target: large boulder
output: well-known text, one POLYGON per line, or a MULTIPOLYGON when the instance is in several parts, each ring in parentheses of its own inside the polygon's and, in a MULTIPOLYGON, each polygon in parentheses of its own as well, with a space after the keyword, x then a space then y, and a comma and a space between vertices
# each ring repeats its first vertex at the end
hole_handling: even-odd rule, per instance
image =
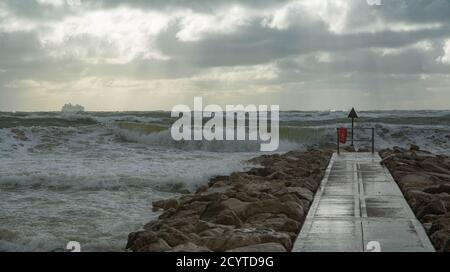
POLYGON ((442 230, 435 232, 430 236, 431 240, 437 251, 441 251, 446 252, 450 251, 450 230, 446 229, 442 229, 442 230))
POLYGON ((419 151, 420 149, 421 148, 417 145, 412 144, 410 147, 410 150, 413 151, 419 151))
POLYGON ((272 230, 266 229, 235 229, 228 232, 225 232, 222 236, 211 239, 211 237, 206 237, 203 240, 203 244, 214 251, 222 252, 233 249, 243 247, 259 244, 268 243, 272 242, 281 244, 287 250, 292 247, 292 242, 290 237, 288 234, 276 232, 272 230))
POLYGON ((243 213, 249 204, 241 201, 235 198, 230 198, 221 202, 217 201, 209 204, 201 215, 199 219, 219 224, 241 226, 242 222, 240 217, 243 213))
POLYGON ((286 188, 289 194, 293 194, 300 198, 300 199, 304 199, 309 201, 312 202, 314 198, 314 193, 310 190, 306 188, 298 187, 288 187, 286 188))
POLYGON ((426 188, 424 191, 424 192, 432 194, 438 194, 445 193, 450 194, 450 184, 439 184, 441 185, 426 188))
POLYGON ((417 190, 410 190, 405 195, 411 207, 414 211, 417 211, 422 207, 433 201, 435 198, 435 196, 431 194, 427 193, 417 190))
POLYGON ((295 202, 291 201, 285 202, 281 202, 277 200, 267 200, 258 202, 250 203, 244 213, 245 219, 253 215, 261 213, 284 214, 290 218, 299 222, 303 222, 305 216, 305 212, 302 206, 295 202))
POLYGON ((399 179, 398 183, 402 190, 407 190, 411 189, 424 191, 423 190, 426 188, 436 185, 436 183, 432 177, 432 176, 428 175, 424 173, 413 173, 404 176, 399 179))
POLYGON ((426 172, 435 172, 450 175, 450 170, 446 169, 445 167, 441 166, 439 159, 435 158, 428 158, 421 162, 420 165, 426 172))
POLYGON ((174 228, 170 227, 168 227, 158 233, 158 237, 159 237, 165 241, 166 241, 169 246, 172 247, 190 242, 190 238, 184 233, 174 228))
POLYGON ((163 200, 155 201, 152 203, 153 209, 153 211, 156 211, 160 209, 167 210, 173 208, 173 209, 177 209, 179 205, 179 203, 177 199, 169 199, 167 200, 163 200))
POLYGON ((442 201, 438 199, 435 199, 423 206, 423 208, 418 209, 416 216, 420 219, 426 215, 439 215, 444 214, 446 213, 446 209, 444 204, 443 201, 442 201))
POLYGON ((450 230, 450 215, 445 215, 447 216, 442 216, 437 219, 433 221, 432 225, 429 231, 430 234, 432 234, 438 231, 443 230, 450 230))
POLYGON ((171 248, 164 239, 159 238, 157 234, 151 231, 141 231, 139 232, 132 233, 129 235, 128 242, 126 248, 136 252, 161 252, 171 250, 171 248))
POLYGON ((228 209, 229 210, 225 210, 218 214, 214 220, 211 221, 218 224, 227 225, 231 225, 239 227, 244 223, 242 221, 236 213, 235 211, 228 209))

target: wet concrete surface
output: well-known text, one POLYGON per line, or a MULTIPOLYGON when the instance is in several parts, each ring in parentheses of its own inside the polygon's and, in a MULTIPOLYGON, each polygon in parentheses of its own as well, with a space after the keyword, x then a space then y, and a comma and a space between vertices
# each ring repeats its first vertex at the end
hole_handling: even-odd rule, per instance
POLYGON ((320 188, 316 195, 300 234, 294 246, 293 251, 302 252, 353 252, 375 251, 394 252, 417 252, 434 250, 422 226, 411 210, 394 180, 387 169, 380 164, 381 159, 378 154, 366 153, 343 153, 333 155, 320 188), (371 248, 374 243, 380 248, 371 248))

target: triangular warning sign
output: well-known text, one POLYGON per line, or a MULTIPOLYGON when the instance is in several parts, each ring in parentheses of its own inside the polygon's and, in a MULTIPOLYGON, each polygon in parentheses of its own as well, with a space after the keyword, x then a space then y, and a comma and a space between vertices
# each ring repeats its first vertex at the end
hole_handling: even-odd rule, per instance
POLYGON ((352 108, 348 116, 348 118, 358 118, 358 116, 354 108, 352 108))

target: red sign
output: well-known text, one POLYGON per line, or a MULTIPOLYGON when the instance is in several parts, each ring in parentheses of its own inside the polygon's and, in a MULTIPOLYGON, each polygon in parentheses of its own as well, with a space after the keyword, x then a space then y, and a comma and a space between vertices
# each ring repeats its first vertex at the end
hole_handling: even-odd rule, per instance
POLYGON ((347 128, 339 128, 339 141, 341 144, 345 144, 347 142, 347 138, 348 132, 347 128))

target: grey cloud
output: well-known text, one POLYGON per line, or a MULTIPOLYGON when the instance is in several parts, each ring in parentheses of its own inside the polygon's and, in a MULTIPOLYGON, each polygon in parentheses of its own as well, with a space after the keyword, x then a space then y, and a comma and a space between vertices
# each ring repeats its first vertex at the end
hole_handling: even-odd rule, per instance
POLYGON ((418 49, 409 49, 400 51, 400 52, 381 55, 369 49, 359 49, 359 50, 334 53, 330 53, 331 62, 320 62, 314 54, 305 56, 296 61, 295 60, 285 59, 278 62, 280 67, 284 70, 302 71, 303 73, 318 74, 332 74, 341 75, 355 72, 371 74, 373 75, 378 74, 386 75, 395 74, 402 75, 409 74, 414 75, 429 74, 450 74, 450 66, 439 63, 435 60, 440 55, 439 50, 425 51, 418 49))
POLYGON ((414 23, 423 22, 450 22, 450 1, 446 0, 436 0, 432 1, 428 0, 399 0, 387 1, 385 0, 383 4, 385 5, 383 8, 378 10, 381 15, 387 19, 391 21, 395 21, 402 20, 409 22, 416 22, 414 23))
MULTIPOLYGON (((137 80, 174 79, 182 78, 187 80, 194 75, 200 75, 215 67, 249 66, 261 64, 274 64, 279 70, 278 77, 268 80, 243 80, 220 85, 213 79, 198 80, 191 83, 200 90, 215 90, 218 94, 235 89, 273 88, 280 91, 268 96, 288 108, 294 108, 293 101, 306 93, 310 97, 318 97, 324 94, 341 96, 342 89, 363 98, 368 108, 380 108, 394 106, 384 101, 402 97, 437 106, 443 105, 435 97, 442 94, 450 80, 444 76, 450 74, 450 66, 435 60, 444 54, 443 48, 445 40, 450 38, 449 1, 440 0, 430 1, 384 0, 382 7, 369 7, 365 0, 352 0, 345 28, 369 26, 377 20, 387 25, 394 22, 409 24, 442 23, 440 28, 399 31, 394 30, 334 33, 325 22, 296 14, 292 15, 290 26, 285 29, 272 29, 262 24, 263 18, 256 16, 247 24, 227 33, 206 33, 197 41, 182 41, 177 36, 182 27, 180 22, 174 22, 156 37, 156 47, 170 60, 143 59, 139 55, 127 63, 89 63, 70 55, 56 58, 50 56, 49 51, 59 49, 43 48, 35 31, 0 33, 0 108, 5 105, 5 100, 16 103, 26 96, 26 90, 13 90, 6 87, 7 83, 15 80, 30 79, 57 82, 70 82, 85 77, 111 78, 137 80), (426 51, 410 46, 421 41, 430 41, 434 47, 426 51), (330 55, 330 62, 320 62, 316 55, 324 52, 330 55), (382 56, 382 49, 395 49, 399 52, 382 56), (433 95, 426 90, 431 87, 440 91, 433 95)), ((242 4, 255 10, 282 5, 286 1, 265 0, 261 1, 212 1, 208 0, 190 1, 173 0, 137 1, 82 1, 82 6, 77 9, 65 6, 55 7, 40 5, 33 1, 16 1, 4 0, 5 4, 15 16, 45 21, 50 24, 68 15, 94 9, 107 9, 125 5, 138 9, 166 10, 177 7, 190 8, 199 12, 208 13, 233 4, 242 4)), ((107 41, 93 40, 88 36, 70 37, 65 42, 69 45, 88 48, 88 57, 106 58, 109 52, 107 41), (103 48, 102 55, 94 49, 99 47, 103 48)), ((308 107, 307 101, 300 106, 308 107)))
POLYGON ((236 5, 258 9, 279 6, 292 0, 201 0, 195 0, 191 1, 179 0, 133 0, 129 1, 123 0, 63 0, 63 5, 57 6, 47 5, 41 4, 34 0, 3 0, 7 8, 17 16, 40 20, 56 20, 72 14, 92 10, 102 10, 120 7, 129 7, 147 10, 163 10, 168 11, 179 8, 191 9, 195 11, 207 13, 226 7, 236 5))
POLYGON ((298 24, 286 30, 271 29, 261 26, 260 22, 256 21, 251 25, 241 28, 238 32, 230 34, 211 35, 197 42, 185 42, 175 38, 178 30, 175 26, 160 36, 157 43, 162 52, 183 62, 187 62, 203 67, 215 66, 250 65, 263 63, 290 56, 306 54, 319 51, 349 51, 362 48, 399 48, 425 40, 432 40, 446 37, 450 37, 450 30, 448 26, 436 29, 408 31, 387 31, 372 33, 342 34, 335 34, 328 31, 325 25, 316 22, 308 24, 298 24))
POLYGON ((22 18, 27 18, 35 20, 57 20, 69 15, 75 13, 74 7, 67 5, 57 6, 47 5, 43 5, 34 0, 23 0, 19 1, 15 0, 2 0, 8 11, 12 13, 16 16, 22 18))

